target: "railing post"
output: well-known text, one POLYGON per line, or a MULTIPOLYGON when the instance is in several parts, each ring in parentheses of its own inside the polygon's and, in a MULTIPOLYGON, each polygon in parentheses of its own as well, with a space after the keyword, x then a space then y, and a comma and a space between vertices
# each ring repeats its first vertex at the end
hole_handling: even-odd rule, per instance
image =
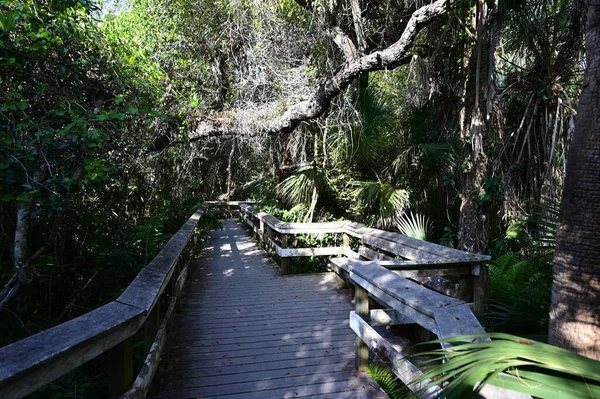
MULTIPOLYGON (((145 334, 145 343, 146 353, 149 353, 156 338, 157 332, 160 326, 160 318, 161 314, 160 309, 160 301, 157 301, 154 307, 148 316, 145 322, 144 330, 145 334)), ((159 378, 158 375, 159 369, 157 368, 151 384, 149 389, 149 393, 154 394, 158 392, 159 387, 158 382, 159 378)))
POLYGON ((130 337, 112 348, 108 351, 109 361, 109 399, 118 398, 132 386, 133 382, 133 366, 132 345, 133 339, 130 337))
POLYGON ((487 266, 483 264, 480 264, 474 267, 478 269, 479 273, 474 276, 473 289, 474 314, 478 317, 481 317, 487 310, 487 306, 489 286, 489 271, 487 266))
POLYGON ((349 234, 344 233, 342 237, 342 245, 345 247, 349 247, 350 245, 350 239, 348 235, 349 234))
MULTIPOLYGON (((356 314, 362 318, 366 323, 370 323, 370 313, 368 292, 362 287, 358 285, 355 285, 355 308, 356 314)), ((366 371, 369 359, 369 348, 358 335, 355 338, 355 362, 357 371, 362 372, 366 371)))
POLYGON ((259 229, 260 233, 258 234, 259 236, 259 243, 260 241, 264 250, 265 247, 265 241, 264 237, 265 231, 265 225, 264 221, 260 218, 259 219, 259 229))
POLYGON ((269 244, 269 240, 272 240, 273 236, 273 231, 269 225, 267 223, 265 226, 265 233, 266 237, 264 240, 264 244, 265 250, 269 253, 270 246, 269 244))
MULTIPOLYGON (((335 273, 336 282, 337 282, 338 289, 347 289, 352 286, 347 283, 345 279, 340 276, 339 274, 335 273)), ((347 233, 343 233, 342 238, 342 247, 350 247, 350 238, 347 233)))
MULTIPOLYGON (((289 258, 285 257, 281 257, 281 270, 283 275, 287 275, 289 272, 289 258)), ((288 234, 281 234, 281 248, 283 249, 288 248, 288 234)))
POLYGON ((456 298, 468 303, 472 301, 473 297, 473 288, 474 280, 473 275, 463 275, 459 277, 458 288, 456 298))

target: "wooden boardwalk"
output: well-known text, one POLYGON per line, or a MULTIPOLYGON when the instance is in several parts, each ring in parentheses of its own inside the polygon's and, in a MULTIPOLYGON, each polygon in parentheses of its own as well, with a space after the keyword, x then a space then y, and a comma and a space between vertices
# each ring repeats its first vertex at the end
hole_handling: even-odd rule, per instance
POLYGON ((251 399, 288 398, 388 398, 371 379, 354 371, 354 333, 348 326, 349 312, 353 307, 347 295, 337 290, 333 273, 281 276, 277 266, 235 220, 224 220, 222 231, 213 232, 204 256, 191 267, 183 298, 184 310, 175 320, 168 340, 170 344, 160 364, 160 390, 157 398, 247 398, 251 399))

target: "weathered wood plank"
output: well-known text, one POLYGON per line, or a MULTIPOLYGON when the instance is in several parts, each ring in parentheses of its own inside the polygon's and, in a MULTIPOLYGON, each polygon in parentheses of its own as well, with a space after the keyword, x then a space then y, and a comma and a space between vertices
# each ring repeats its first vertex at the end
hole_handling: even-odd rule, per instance
MULTIPOLYGON (((320 375, 327 379, 332 373, 344 375, 343 382, 351 380, 352 345, 354 334, 348 325, 348 312, 352 307, 347 297, 335 293, 335 281, 332 274, 304 276, 279 276, 274 262, 258 254, 246 238, 228 229, 238 228, 226 221, 224 234, 229 245, 216 244, 206 255, 207 262, 193 272, 184 301, 187 310, 194 305, 203 307, 177 318, 172 347, 163 365, 164 389, 176 389, 171 395, 183 397, 215 395, 247 397, 256 393, 239 391, 250 390, 252 383, 259 384, 260 397, 286 397, 278 391, 298 384, 311 386, 315 395, 328 395, 327 386, 316 381, 320 375), (324 370, 316 374, 303 372, 308 367, 324 370)), ((218 240, 219 233, 213 236, 218 240)))
POLYGON ((291 248, 281 249, 277 251, 279 256, 283 258, 290 257, 307 257, 318 256, 339 255, 343 255, 343 247, 321 247, 317 248, 291 248))
POLYGON ((385 293, 400 302, 416 310, 421 313, 432 317, 434 311, 440 308, 460 303, 458 300, 435 292, 407 279, 390 272, 386 269, 378 265, 377 262, 363 262, 339 258, 336 259, 331 259, 330 262, 351 273, 351 278, 354 282, 352 275, 356 275, 369 284, 369 288, 365 287, 371 294, 375 295, 375 291, 381 291, 385 293))
POLYGON ((221 348, 215 348, 211 351, 197 351, 198 347, 187 347, 185 352, 182 352, 178 357, 179 361, 193 359, 200 362, 217 358, 222 359, 229 359, 255 357, 279 354, 289 354, 310 351, 320 351, 321 354, 325 353, 329 355, 342 351, 345 354, 354 341, 350 338, 338 340, 314 342, 301 345, 294 344, 272 347, 263 347, 244 349, 229 350, 221 351, 216 350, 221 348))
POLYGON ((152 308, 164 290, 172 274, 180 255, 191 238, 191 236, 198 222, 207 208, 203 206, 188 219, 188 220, 172 238, 168 242, 155 258, 143 269, 139 273, 134 280, 117 300, 118 302, 134 306, 149 312, 152 308))
MULTIPOLYGON (((355 304, 356 314, 370 324, 369 294, 362 286, 357 285, 355 291, 355 304)), ((369 350, 367 344, 364 343, 360 336, 357 336, 355 343, 355 359, 356 369, 360 372, 365 372, 369 361, 369 350)))
MULTIPOLYGON (((489 261, 491 257, 484 255, 462 251, 436 244, 402 235, 398 233, 385 231, 374 229, 362 229, 363 234, 372 237, 378 237, 395 244, 421 252, 423 257, 418 257, 414 259, 426 259, 430 256, 452 259, 462 262, 484 262, 489 261)), ((391 248, 397 248, 396 245, 391 248)), ((389 252, 395 253, 393 250, 389 252)), ((396 254, 402 256, 401 254, 396 254)))
MULTIPOLYGON (((422 376, 422 372, 406 358, 405 354, 399 352, 386 340, 379 335, 367 322, 354 312, 350 313, 350 325, 353 330, 361 340, 379 356, 388 360, 391 364, 391 368, 395 375, 399 377, 413 392, 419 391, 432 381, 426 380, 420 383, 415 383, 414 380, 422 376)), ((441 389, 436 386, 425 391, 421 398, 433 398, 440 393, 441 389)))
POLYGON ((0 398, 20 398, 106 351, 134 334, 142 324, 144 319, 144 311, 138 308, 116 302, 112 302, 77 318, 7 346, 0 348, 0 398))
MULTIPOLYGON (((372 398, 384 399, 386 396, 377 386, 373 381, 365 377, 353 377, 342 381, 338 381, 310 384, 310 379, 307 379, 306 383, 300 386, 268 389, 258 389, 251 392, 244 392, 226 395, 230 399, 254 399, 277 398, 284 399, 302 397, 309 397, 315 395, 327 395, 328 398, 331 394, 346 392, 352 392, 355 396, 358 392, 370 390, 374 392, 372 398)), ((199 396, 199 390, 191 389, 181 393, 165 394, 160 396, 160 398, 179 398, 199 396)), ((202 395, 203 398, 217 397, 215 395, 202 395)))
POLYGON ((254 371, 243 373, 232 374, 190 378, 179 378, 177 373, 173 374, 172 378, 174 383, 178 388, 182 389, 206 386, 223 385, 231 383, 257 382, 269 379, 293 377, 298 376, 308 376, 321 373, 340 371, 345 370, 344 366, 340 366, 339 360, 331 363, 325 363, 299 367, 268 370, 268 374, 262 371, 254 371))
MULTIPOLYGON (((324 353, 322 357, 316 357, 260 363, 243 365, 223 366, 218 368, 212 367, 202 367, 202 364, 194 363, 195 364, 172 362, 172 372, 177 374, 179 377, 189 379, 203 377, 233 375, 250 372, 269 372, 273 370, 288 369, 292 368, 334 363, 339 365, 350 372, 352 369, 352 364, 354 356, 352 352, 343 355, 335 354, 328 354, 324 353)), ((165 370, 161 375, 165 375, 166 380, 170 376, 169 370, 165 370)))

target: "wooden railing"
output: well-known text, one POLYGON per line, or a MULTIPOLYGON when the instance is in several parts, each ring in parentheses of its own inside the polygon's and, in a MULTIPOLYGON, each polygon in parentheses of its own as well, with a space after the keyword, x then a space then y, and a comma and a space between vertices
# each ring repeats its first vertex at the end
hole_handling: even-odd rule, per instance
MULTIPOLYGON (((440 386, 434 385, 423 391, 431 380, 416 382, 423 374, 407 357, 407 348, 400 349, 381 336, 374 327, 410 324, 416 324, 441 339, 486 332, 465 300, 473 300, 472 307, 476 313, 483 313, 487 295, 487 268, 483 263, 490 260, 489 256, 465 252, 414 239, 395 233, 373 229, 357 223, 345 222, 321 223, 285 223, 266 213, 257 213, 251 205, 240 204, 240 218, 248 224, 257 239, 281 257, 282 273, 287 273, 289 259, 293 257, 335 255, 346 256, 329 258, 329 268, 338 275, 339 279, 354 288, 355 310, 350 313, 350 325, 357 337, 355 357, 357 370, 364 371, 368 363, 370 350, 389 362, 392 371, 416 394, 423 398, 434 398, 441 392, 440 386), (294 234, 342 234, 341 246, 320 248, 287 248, 294 234), (452 289, 450 282, 440 276, 460 276, 458 288, 452 289), (357 252, 351 249, 350 236, 358 241, 357 252), (372 300, 383 309, 371 309, 372 300), (445 295, 452 292, 457 298, 445 295)), ((531 398, 526 395, 493 386, 487 385, 479 394, 485 398, 531 398)))
MULTIPOLYGON (((114 398, 122 396, 126 398, 144 398, 150 389, 166 339, 167 328, 174 313, 180 309, 180 293, 186 277, 190 260, 190 240, 199 221, 208 210, 209 204, 204 204, 188 220, 149 264, 141 270, 134 280, 116 300, 79 317, 0 349, 0 399, 20 398, 30 393, 103 353, 108 352, 109 364, 109 397, 114 398), (133 336, 143 328, 147 354, 140 372, 134 380, 132 353, 133 336), (161 296, 170 283, 170 303, 161 320, 161 296)), ((238 206, 236 201, 225 206, 238 206)))
MULTIPOLYGON (((408 384, 421 372, 371 327, 379 323, 393 324, 416 323, 442 338, 484 331, 463 300, 473 300, 475 310, 481 312, 485 302, 488 270, 482 265, 489 257, 456 250, 349 222, 313 223, 285 223, 266 213, 257 213, 250 204, 242 202, 207 202, 194 214, 116 300, 82 316, 0 349, 0 398, 21 398, 106 351, 109 359, 109 397, 144 398, 149 392, 165 342, 167 330, 173 315, 180 308, 180 295, 191 258, 189 245, 194 229, 210 207, 228 214, 238 208, 240 217, 250 228, 256 238, 280 257, 282 273, 289 273, 289 258, 309 256, 340 256, 329 259, 330 269, 337 273, 341 282, 347 282, 355 287, 356 312, 351 313, 350 323, 357 336, 357 367, 362 370, 366 364, 369 348, 391 360, 393 371, 408 384), (292 245, 295 234, 340 234, 337 247, 296 248, 292 245), (133 338, 143 327, 147 356, 135 381, 133 375, 132 352, 133 338), (447 291, 449 282, 432 279, 444 275, 460 275, 461 279, 457 293, 460 299, 448 297, 421 285, 416 280, 439 291, 447 291), (170 303, 161 320, 160 297, 170 283, 172 288, 170 303), (369 296, 383 305, 385 309, 369 309, 369 296)), ((435 393, 433 388, 425 396, 435 393)), ((410 389, 419 389, 413 384, 410 389)))
POLYGON ((483 314, 487 297, 488 273, 483 263, 490 260, 489 256, 461 251, 394 233, 366 227, 362 224, 351 222, 305 223, 286 223, 265 212, 256 212, 250 204, 240 204, 240 218, 249 226, 255 237, 267 247, 272 249, 281 259, 282 274, 287 274, 289 269, 289 259, 296 257, 331 256, 344 256, 354 259, 378 260, 379 264, 399 275, 415 279, 427 286, 443 293, 453 295, 467 302, 472 302, 476 314, 483 314), (289 248, 296 234, 332 234, 341 235, 340 245, 335 247, 289 248), (458 276, 459 280, 458 284, 453 284, 441 276, 458 276), (354 246, 357 251, 351 249, 351 239, 354 238, 354 246))

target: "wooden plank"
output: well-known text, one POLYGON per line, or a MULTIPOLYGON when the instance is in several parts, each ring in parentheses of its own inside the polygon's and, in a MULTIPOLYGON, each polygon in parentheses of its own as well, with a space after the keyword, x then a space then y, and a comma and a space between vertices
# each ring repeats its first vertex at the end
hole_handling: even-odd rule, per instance
POLYGON ((272 370, 277 370, 318 365, 323 364, 335 363, 347 368, 349 372, 353 368, 349 365, 353 360, 353 353, 347 353, 343 355, 335 354, 328 354, 324 353, 322 357, 317 357, 277 361, 266 363, 261 363, 241 365, 224 366, 216 368, 214 367, 202 367, 202 364, 197 363, 191 364, 181 364, 176 362, 171 366, 176 374, 182 378, 193 378, 232 375, 250 372, 268 372, 272 370))
POLYGON ((88 361, 135 334, 144 321, 144 311, 138 308, 116 302, 112 302, 93 311, 55 327, 34 335, 0 349, 0 398, 20 398, 88 361))
POLYGON ((367 234, 363 234, 362 239, 363 243, 386 251, 398 256, 406 258, 410 260, 425 261, 443 261, 448 259, 446 258, 426 252, 419 248, 413 248, 400 243, 388 240, 379 236, 367 234))
MULTIPOLYGON (((405 354, 399 352, 386 340, 379 335, 367 322, 354 312, 350 313, 350 326, 360 339, 379 356, 390 361, 392 372, 402 380, 412 392, 419 392, 432 381, 426 380, 420 383, 415 383, 414 380, 422 376, 422 372, 406 358, 405 354)), ((441 391, 440 387, 434 386, 423 393, 420 398, 435 398, 441 391)))
MULTIPOLYGON (((289 272, 289 260, 286 256, 282 256, 281 259, 281 264, 282 274, 287 275, 289 272)), ((288 234, 282 234, 281 237, 281 242, 282 254, 288 247, 288 234)))
POLYGON ((482 265, 477 265, 477 273, 474 278, 473 287, 473 291, 474 313, 478 316, 483 316, 487 310, 488 299, 489 293, 489 270, 486 265, 480 264, 482 265))
POLYGON ((408 317, 393 309, 371 309, 370 312, 370 325, 375 326, 388 326, 406 324, 412 324, 415 322, 408 317))
POLYGON ((108 397, 111 399, 115 399, 121 397, 129 388, 133 382, 133 345, 132 338, 130 337, 119 343, 108 351, 108 397))
POLYGON ((344 366, 340 366, 339 362, 336 362, 292 368, 284 368, 271 370, 267 373, 260 371, 232 374, 180 379, 177 374, 173 374, 172 380, 178 388, 190 388, 206 386, 218 386, 233 383, 256 382, 269 379, 293 377, 298 376, 308 376, 323 373, 345 370, 344 366))
MULTIPOLYGON (((363 234, 372 237, 377 237, 398 245, 391 248, 397 248, 397 246, 407 247, 413 250, 417 250, 424 253, 422 258, 418 257, 414 259, 428 259, 429 255, 449 259, 453 259, 458 262, 485 262, 491 260, 490 256, 462 251, 436 244, 402 235, 398 233, 385 231, 374 229, 363 229, 363 234)), ((389 252, 395 253, 393 250, 389 252)))
MULTIPOLYGON (((172 344, 173 351, 178 353, 182 351, 198 353, 219 353, 230 352, 236 352, 237 350, 269 348, 292 347, 298 348, 307 344, 321 343, 340 342, 354 339, 354 335, 346 331, 340 332, 333 331, 330 336, 322 339, 316 340, 307 339, 303 337, 294 337, 283 340, 243 342, 237 343, 221 343, 217 346, 204 345, 199 337, 193 337, 185 336, 189 339, 183 339, 183 334, 176 334, 176 341, 172 344)), ((348 356, 352 350, 352 345, 348 345, 348 356)), ((168 355, 175 355, 175 352, 168 355)))
POLYGON ((485 333, 485 331, 477 319, 465 303, 459 304, 439 309, 434 313, 434 318, 438 328, 438 332, 437 334, 439 339, 449 338, 461 335, 465 335, 485 333))
MULTIPOLYGON (((355 337, 348 325, 348 312, 351 308, 348 299, 334 292, 335 281, 331 273, 315 276, 278 276, 275 264, 246 243, 227 220, 222 236, 233 237, 236 242, 226 247, 217 243, 207 257, 211 261, 194 270, 185 301, 187 310, 191 306, 202 306, 178 319, 172 347, 163 365, 164 387, 174 389, 174 397, 206 397, 208 386, 208 395, 237 396, 259 395, 253 392, 238 392, 242 390, 255 390, 250 383, 261 384, 260 397, 280 397, 279 390, 299 384, 312 386, 315 395, 327 395, 327 385, 315 383, 319 375, 329 379, 331 373, 344 374, 346 382, 350 378, 352 356, 350 344, 355 337), (321 370, 318 374, 302 372, 308 367, 321 370), (325 364, 331 371, 322 371, 325 364), (202 378, 198 384, 194 378, 202 378)), ((352 394, 362 394, 350 388, 352 394)))
POLYGON ((396 259, 393 258, 384 254, 378 252, 370 248, 364 246, 360 246, 358 249, 358 253, 360 256, 365 258, 369 260, 384 260, 391 261, 395 263, 396 259))
POLYGON ((300 348, 295 352, 280 352, 269 354, 264 354, 252 356, 236 357, 210 357, 199 355, 188 355, 182 354, 178 359, 180 363, 195 364, 202 365, 195 368, 219 368, 227 366, 238 366, 276 362, 291 361, 296 361, 300 359, 311 358, 320 358, 326 355, 343 355, 347 354, 348 348, 344 348, 305 350, 300 348))
POLYGON ((251 394, 257 391, 265 391, 283 388, 293 388, 302 387, 308 385, 337 382, 344 382, 349 380, 348 372, 344 370, 343 371, 335 370, 337 371, 325 372, 322 371, 313 375, 287 376, 283 378, 263 378, 258 384, 256 381, 236 383, 231 382, 220 385, 210 385, 202 389, 202 397, 233 395, 246 393, 251 394))
POLYGON ((292 248, 280 249, 277 254, 283 258, 290 257, 307 257, 320 256, 343 255, 343 247, 321 247, 317 248, 292 248))
MULTIPOLYGON (((256 389, 251 392, 243 392, 226 395, 230 399, 254 399, 277 398, 284 399, 302 397, 309 397, 313 395, 328 395, 343 392, 350 392, 354 393, 369 390, 376 390, 378 394, 375 398, 383 399, 387 397, 382 391, 379 391, 377 385, 371 380, 363 376, 358 377, 351 377, 341 381, 335 381, 320 383, 310 384, 310 378, 302 385, 291 387, 268 389, 256 389)), ((176 398, 192 397, 199 396, 200 391, 191 389, 180 393, 175 393, 172 397, 169 394, 161 395, 160 398, 167 398, 171 397, 176 398)), ((202 395, 203 398, 217 397, 213 395, 202 395)))
POLYGON ((346 329, 348 324, 347 319, 332 319, 328 320, 318 319, 311 319, 307 318, 304 326, 300 320, 294 323, 274 324, 265 324, 262 329, 258 328, 251 328, 247 329, 243 327, 229 329, 227 332, 219 331, 213 331, 207 330, 202 327, 197 329, 189 328, 181 329, 187 333, 200 335, 207 340, 222 338, 221 339, 240 337, 260 337, 265 335, 265 329, 268 328, 269 334, 272 336, 292 331, 296 333, 310 332, 318 328, 322 328, 331 331, 338 329, 346 329))
MULTIPOLYGON (((369 298, 368 292, 361 286, 357 285, 355 291, 355 304, 356 314, 368 324, 370 321, 369 298)), ((356 369, 360 372, 365 372, 369 362, 369 353, 368 346, 363 341, 360 336, 357 336, 355 343, 355 359, 356 369)))
POLYGON ((304 353, 308 351, 320 351, 320 353, 332 354, 337 353, 346 354, 349 347, 353 344, 354 340, 349 335, 349 338, 341 340, 312 342, 301 345, 293 344, 271 347, 263 347, 222 351, 195 351, 196 347, 190 347, 179 353, 177 358, 181 362, 190 359, 200 362, 207 360, 217 359, 256 358, 269 355, 304 353))
POLYGON ((366 280, 373 289, 366 289, 373 295, 375 290, 384 292, 388 295, 423 314, 433 317, 433 312, 437 309, 455 304, 460 303, 458 300, 435 292, 407 279, 390 272, 373 261, 369 262, 356 261, 340 258, 330 259, 330 263, 335 264, 351 273, 351 278, 354 282, 353 275, 360 276, 365 282, 366 280))
POLYGON ((140 308, 149 312, 152 308, 165 288, 172 274, 180 255, 189 241, 194 230, 205 211, 206 207, 201 207, 198 211, 194 213, 173 237, 168 242, 159 253, 136 277, 123 293, 116 301, 140 308))

